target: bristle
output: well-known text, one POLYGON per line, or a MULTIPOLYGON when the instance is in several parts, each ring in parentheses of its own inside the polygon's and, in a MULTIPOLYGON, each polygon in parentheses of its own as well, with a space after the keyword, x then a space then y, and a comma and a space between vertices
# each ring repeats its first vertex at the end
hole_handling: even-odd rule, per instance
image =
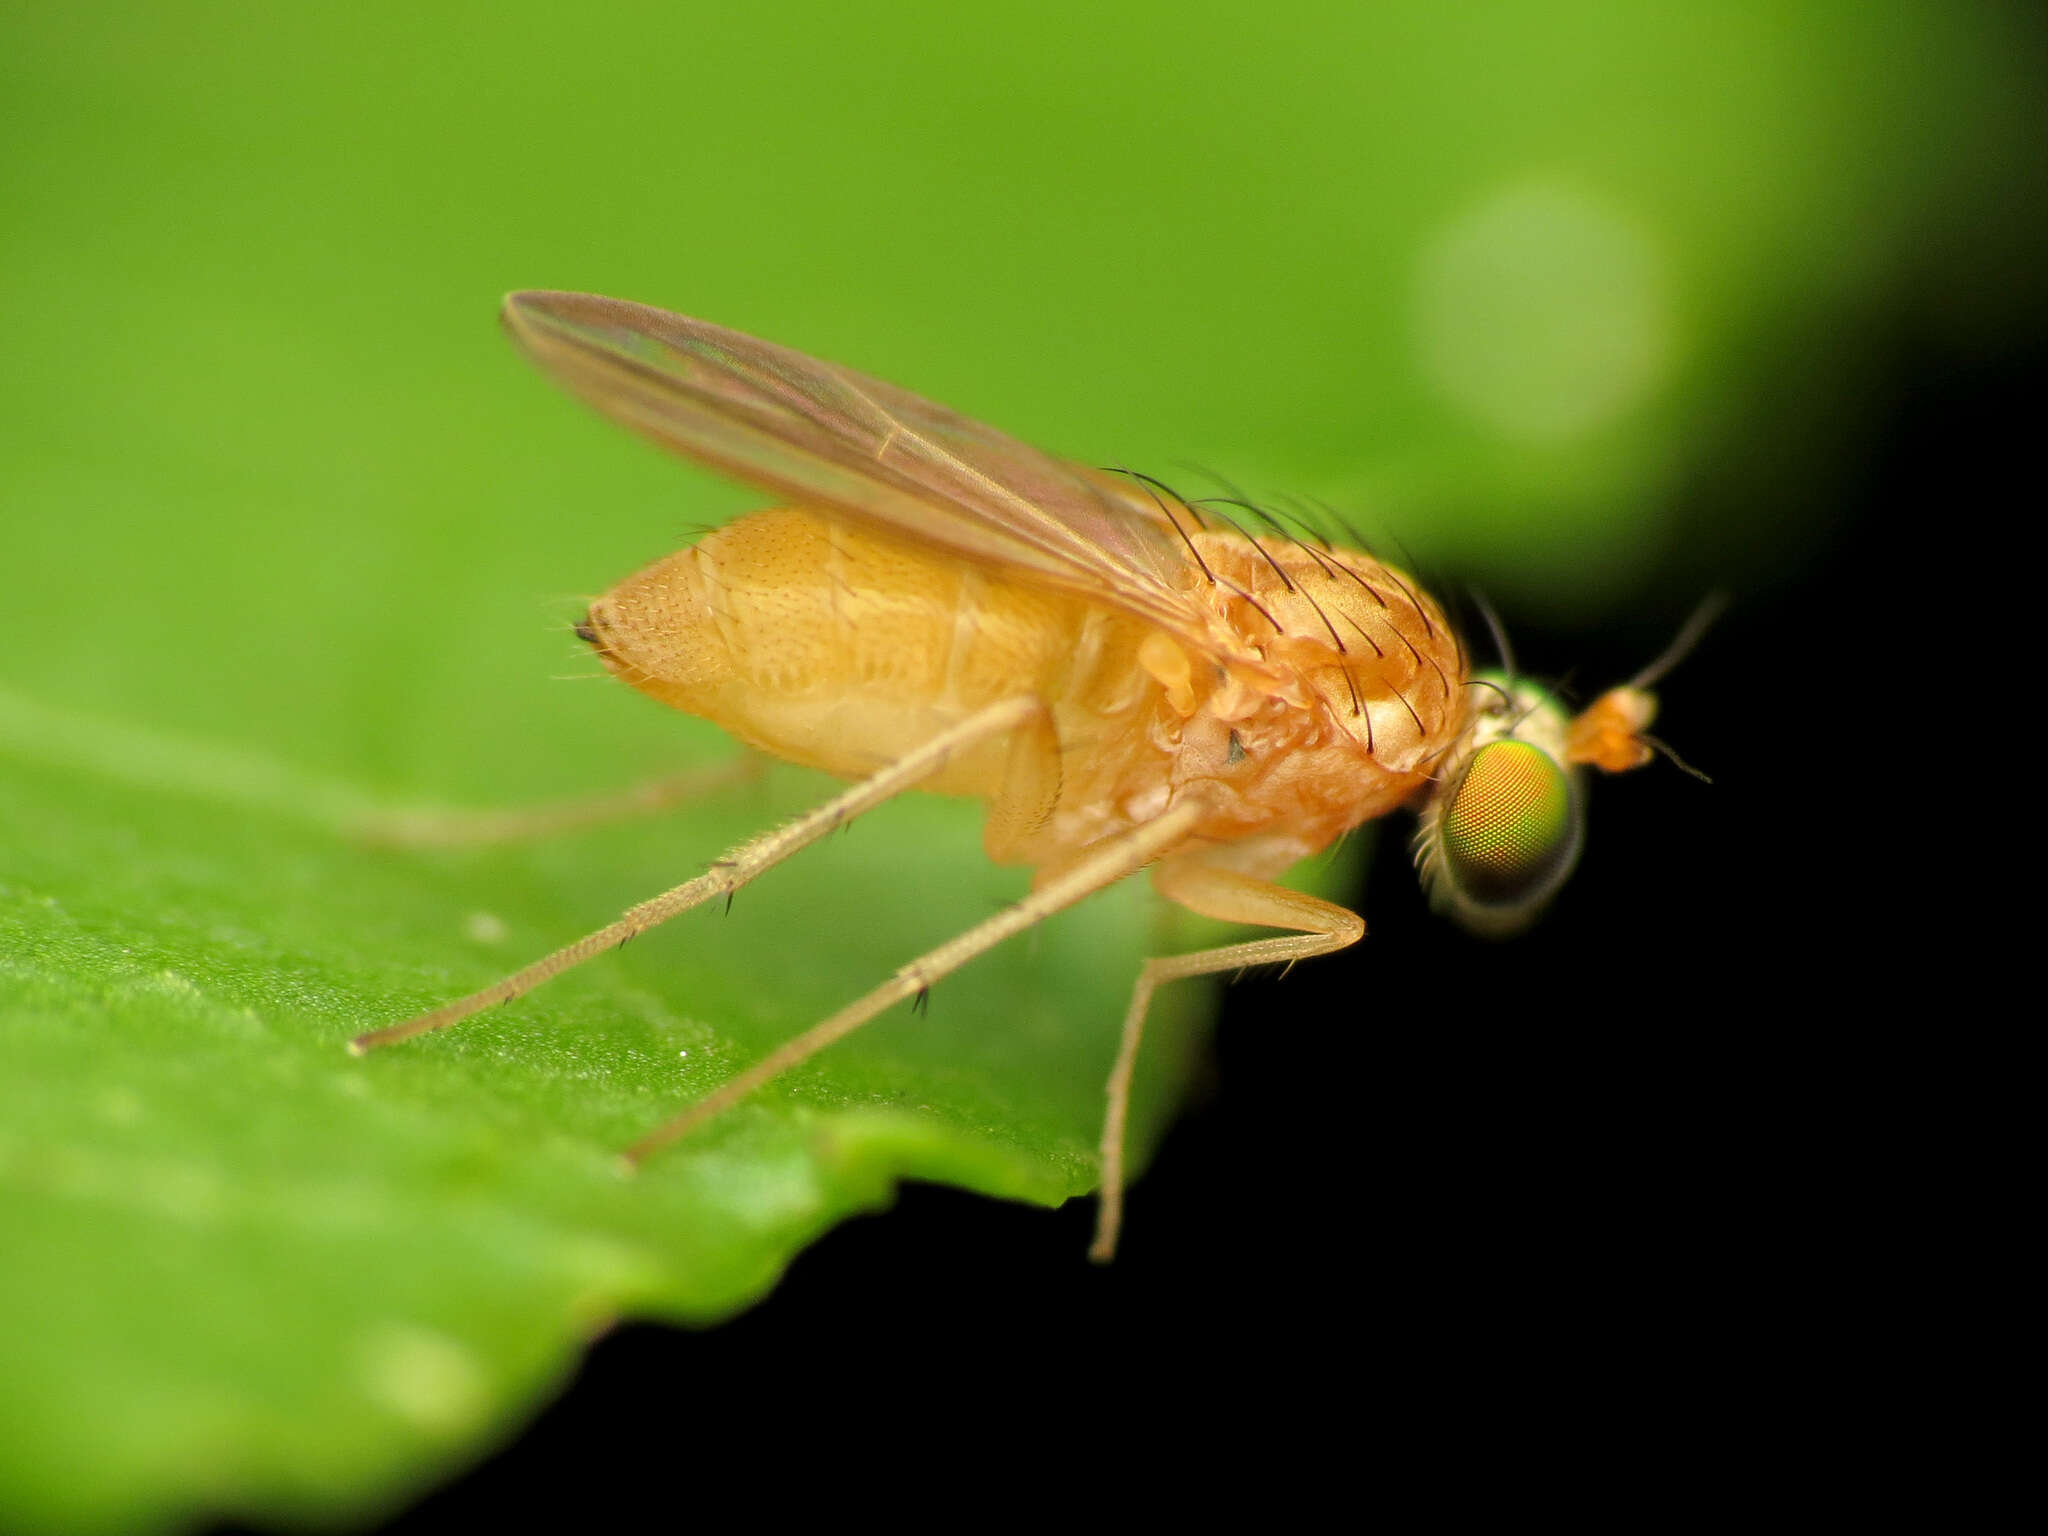
POLYGON ((1319 497, 1304 497, 1306 502, 1331 520, 1345 535, 1350 542, 1349 547, 1369 556, 1376 556, 1371 543, 1333 505, 1319 497))
POLYGON ((1422 601, 1394 567, 1383 564, 1381 568, 1410 601, 1423 623, 1426 635, 1430 638, 1436 638, 1436 630, 1422 601))
POLYGON ((1362 703, 1355 681, 1351 674, 1349 667, 1340 664, 1339 669, 1345 678, 1351 701, 1351 715, 1355 719, 1364 713, 1362 703))
POLYGON ((1293 502, 1296 506, 1288 506, 1287 515, 1291 521, 1319 545, 1326 552, 1333 552, 1334 547, 1326 532, 1320 529, 1302 512, 1295 508, 1302 504, 1299 498, 1284 494, 1275 499, 1284 506, 1293 502))
MULTIPOLYGON (((1285 590, 1291 593, 1297 589, 1275 556, 1253 535, 1226 515, 1218 514, 1226 522, 1244 536, 1280 579, 1285 590)), ((1200 498, 1200 505, 1212 507, 1218 505, 1240 505, 1233 498, 1200 498)))
POLYGON ((1217 578, 1220 583, 1241 598, 1263 617, 1273 628, 1277 636, 1286 634, 1286 630, 1266 607, 1243 588, 1225 578, 1217 578))
POLYGON ((1439 663, 1435 660, 1434 655, 1426 658, 1438 677, 1444 696, 1448 699, 1451 693, 1447 677, 1444 673, 1439 663))
POLYGON ((1327 615, 1311 594, 1304 589, 1300 589, 1300 595, 1307 601, 1327 630, 1335 647, 1340 654, 1349 654, 1345 646, 1327 615))
POLYGON ((1400 700, 1409 713, 1416 726, 1418 733, 1426 738, 1428 734, 1427 728, 1424 724, 1419 714, 1399 689, 1392 689, 1396 698, 1400 700))
POLYGON ((1243 508, 1261 519, 1292 546, 1305 554, 1334 580, 1335 573, 1333 568, 1318 551, 1288 529, 1272 511, 1241 496, 1210 498, 1243 508))
MULTIPOLYGON (((1216 580, 1190 536, 1173 515, 1155 485, 1159 484, 1153 478, 1138 471, 1116 466, 1105 467, 1105 472, 1125 475, 1135 481, 1157 505, 1162 514, 1180 537, 1208 582, 1213 586, 1216 580)), ((1199 514, 1194 514, 1196 518, 1199 526, 1199 514)))
POLYGON ((1352 618, 1349 613, 1343 613, 1347 623, 1351 624, 1373 649, 1376 657, 1383 660, 1385 656, 1384 649, 1356 619, 1352 618))

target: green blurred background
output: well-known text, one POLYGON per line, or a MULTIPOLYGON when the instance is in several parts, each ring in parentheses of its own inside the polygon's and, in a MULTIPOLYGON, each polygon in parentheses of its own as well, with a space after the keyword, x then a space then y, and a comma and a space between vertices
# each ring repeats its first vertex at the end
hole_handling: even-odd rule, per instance
MULTIPOLYGON (((587 595, 752 499, 665 461, 561 398, 510 353, 492 319, 504 290, 535 285, 617 294, 717 320, 891 378, 1071 457, 1329 499, 1447 586, 1479 585, 1515 620, 1559 633, 1675 618, 1704 589, 1785 590, 1842 535, 1837 486, 1885 420, 1886 360, 1900 340, 1961 369, 2037 346, 2042 324, 2040 39, 2020 9, 1930 4, 1760 3, 1655 8, 1559 0, 1474 7, 1402 4, 601 6, 9 6, 0 23, 0 611, 0 772, 79 765, 177 791, 234 780, 234 797, 501 804, 630 782, 717 738, 596 684, 565 627, 587 595)), ((394 1453, 311 1475, 255 1461, 198 1490, 149 1468, 109 1508, 361 1512, 421 1476, 419 1455, 394 1453)), ((0 826, 0 882, 28 828, 0 826)))

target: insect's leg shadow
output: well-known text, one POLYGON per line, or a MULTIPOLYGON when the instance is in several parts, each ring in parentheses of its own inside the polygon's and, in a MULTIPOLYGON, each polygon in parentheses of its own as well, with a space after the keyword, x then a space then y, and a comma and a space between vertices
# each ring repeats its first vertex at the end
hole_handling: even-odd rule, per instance
POLYGON ((628 788, 508 810, 400 809, 367 811, 351 818, 345 829, 354 840, 374 846, 406 850, 470 847, 537 840, 663 811, 760 778, 766 770, 766 759, 749 750, 718 763, 649 780, 628 788))

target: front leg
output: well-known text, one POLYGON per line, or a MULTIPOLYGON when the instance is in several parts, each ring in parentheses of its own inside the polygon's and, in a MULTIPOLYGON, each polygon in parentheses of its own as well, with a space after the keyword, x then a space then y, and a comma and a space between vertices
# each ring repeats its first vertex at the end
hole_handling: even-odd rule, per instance
POLYGON ((1175 956, 1150 958, 1143 965, 1128 1008, 1118 1052, 1106 1089, 1108 1102, 1100 1149, 1101 1185, 1097 1227, 1089 1257, 1103 1263, 1114 1257, 1122 1213, 1124 1144, 1130 1089, 1146 1016, 1154 990, 1162 983, 1267 963, 1288 963, 1346 948, 1364 936, 1364 920, 1346 908, 1268 881, 1202 863, 1197 853, 1168 859, 1154 867, 1154 887, 1171 901, 1205 916, 1243 925, 1297 930, 1298 936, 1252 940, 1175 956))

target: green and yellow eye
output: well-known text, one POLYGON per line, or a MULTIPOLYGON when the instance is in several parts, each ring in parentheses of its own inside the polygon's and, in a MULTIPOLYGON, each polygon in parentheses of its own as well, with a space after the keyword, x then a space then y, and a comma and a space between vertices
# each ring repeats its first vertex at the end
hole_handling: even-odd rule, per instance
POLYGON ((1502 738, 1476 749, 1434 820, 1434 878, 1443 901, 1467 925, 1486 932, 1508 932, 1526 923, 1569 873, 1580 847, 1580 825, 1576 793, 1570 774, 1553 756, 1527 741, 1502 738))

